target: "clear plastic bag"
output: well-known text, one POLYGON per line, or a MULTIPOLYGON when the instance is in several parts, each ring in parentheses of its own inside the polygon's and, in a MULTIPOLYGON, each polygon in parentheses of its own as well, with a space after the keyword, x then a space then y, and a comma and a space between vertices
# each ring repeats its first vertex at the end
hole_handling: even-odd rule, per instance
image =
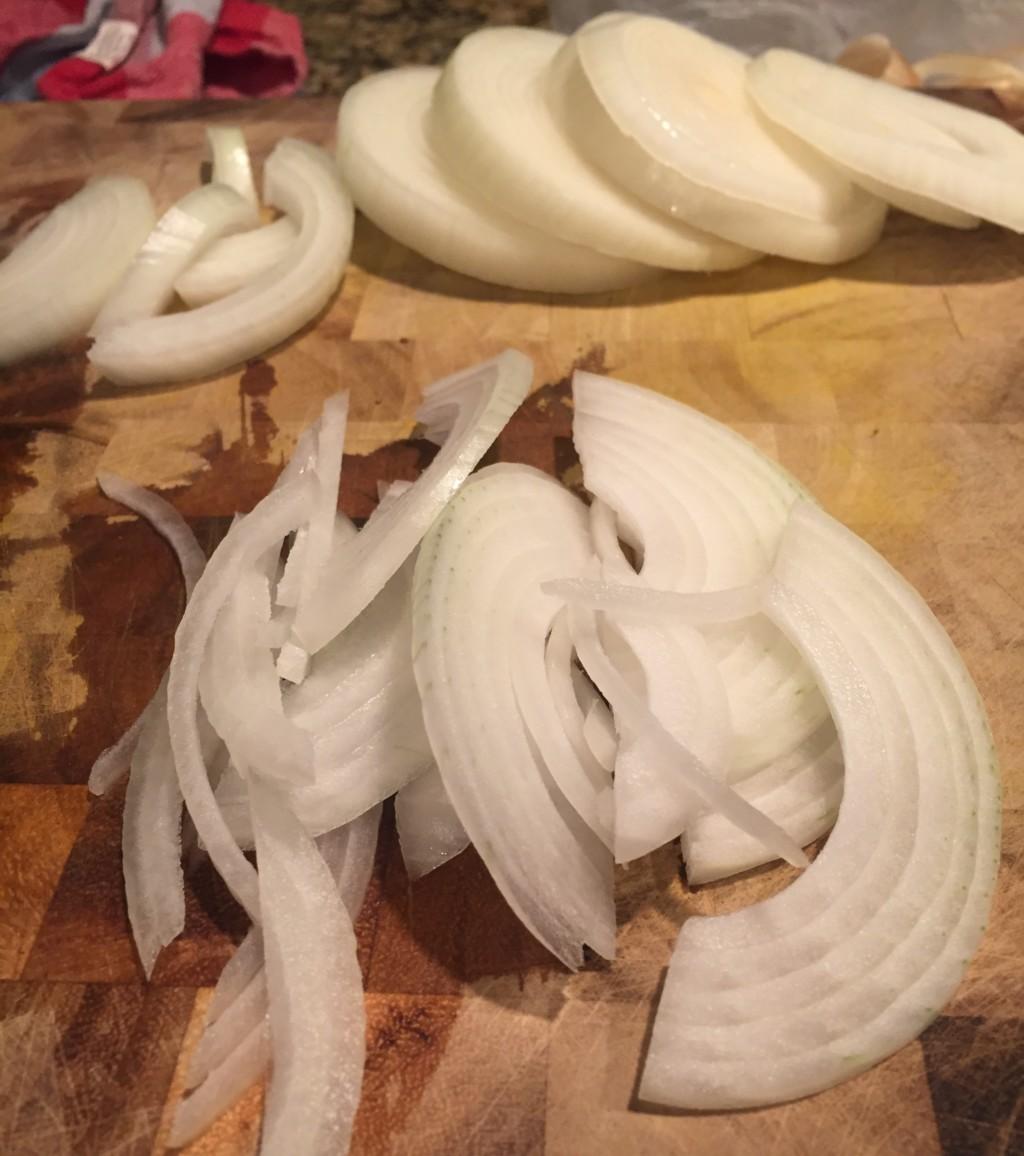
POLYGON ((716 39, 753 54, 771 47, 788 47, 831 60, 852 40, 871 33, 883 33, 910 61, 946 52, 996 53, 1024 42, 1024 0, 805 0, 621 0, 617 3, 603 3, 599 0, 549 0, 553 26, 561 32, 571 32, 592 17, 609 10, 625 9, 669 17, 716 39))

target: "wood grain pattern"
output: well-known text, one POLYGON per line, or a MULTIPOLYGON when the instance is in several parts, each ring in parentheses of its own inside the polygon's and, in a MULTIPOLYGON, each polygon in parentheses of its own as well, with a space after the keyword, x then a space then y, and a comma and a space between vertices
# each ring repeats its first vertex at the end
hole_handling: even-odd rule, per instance
MULTIPOLYGON (((375 505, 377 479, 415 478, 431 451, 409 438, 422 385, 513 343, 536 360, 535 392, 490 456, 530 462, 574 484, 581 478, 571 445, 570 371, 580 363, 661 390, 731 424, 788 467, 835 513, 877 545, 922 590, 963 651, 989 705, 1006 781, 1006 832, 998 898, 989 931, 959 993, 921 1040, 855 1081, 806 1101, 751 1113, 657 1115, 633 1109, 634 1087, 655 1000, 679 924, 690 913, 733 909, 786 885, 783 868, 696 890, 686 888, 671 847, 618 874, 619 959, 568 975, 519 927, 472 852, 413 886, 407 882, 389 819, 358 930, 368 1009, 368 1067, 353 1149, 356 1156, 497 1156, 674 1153, 1008 1154, 1022 1152, 1024 876, 1024 504, 1019 493, 1024 475, 1024 240, 991 228, 956 234, 895 216, 876 251, 841 269, 815 270, 773 261, 717 278, 672 276, 650 287, 584 302, 494 290, 429 265, 360 221, 352 266, 337 298, 316 326, 242 370, 189 386, 124 393, 94 375, 79 343, 0 376, 0 984, 0 1150, 7 1156, 161 1152, 211 986, 245 923, 208 869, 189 879, 187 928, 145 985, 131 946, 120 883, 120 795, 90 801, 83 786, 92 760, 132 719, 161 677, 182 599, 167 546, 96 491, 95 471, 109 468, 164 491, 212 548, 235 510, 248 508, 268 489, 297 436, 333 389, 352 388, 352 415, 341 500, 346 513, 364 518, 375 505)), ((244 119, 258 157, 286 132, 329 142, 334 103, 310 101, 250 106, 46 106, 0 109, 0 248, 9 245, 89 174, 125 171, 145 177, 164 207, 197 179, 203 118, 244 119)), ((261 1091, 256 1089, 189 1152, 194 1156, 240 1156, 257 1151, 261 1091)))

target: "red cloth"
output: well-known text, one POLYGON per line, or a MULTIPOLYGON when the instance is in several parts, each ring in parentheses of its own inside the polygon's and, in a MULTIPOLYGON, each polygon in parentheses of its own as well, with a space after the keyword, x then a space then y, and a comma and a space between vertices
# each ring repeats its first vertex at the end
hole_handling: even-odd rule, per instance
POLYGON ((85 10, 85 0, 31 0, 27 3, 23 0, 13 0, 6 4, 0 4, 0 66, 4 63, 9 55, 23 43, 47 37, 59 27, 80 22, 85 10))
MULTIPOLYGON (((193 99, 203 96, 218 98, 284 96, 299 89, 308 71, 299 19, 253 0, 224 0, 215 25, 192 10, 173 14, 173 3, 158 5, 170 17, 164 26, 162 51, 153 52, 153 30, 143 27, 132 51, 122 65, 107 71, 98 64, 73 55, 59 62, 37 79, 37 89, 49 100, 128 99, 193 99)), ((160 13, 152 9, 147 19, 155 21, 160 13)))

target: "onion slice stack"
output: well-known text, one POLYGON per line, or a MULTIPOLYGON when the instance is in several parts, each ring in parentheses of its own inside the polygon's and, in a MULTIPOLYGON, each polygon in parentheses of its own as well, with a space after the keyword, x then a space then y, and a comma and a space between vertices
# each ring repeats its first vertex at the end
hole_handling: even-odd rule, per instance
POLYGON ((1020 191, 1024 184, 1024 136, 997 118, 910 91, 783 49, 773 49, 751 63, 747 78, 750 94, 767 117, 815 148, 853 181, 899 208, 944 225, 971 227, 981 218, 1024 233, 1024 206, 1020 191))
POLYGON ((594 293, 623 288, 651 278, 655 271, 637 262, 612 257, 561 240, 513 218, 472 191, 441 160, 428 139, 427 123, 433 91, 441 70, 434 68, 409 68, 379 73, 361 80, 347 91, 339 108, 337 154, 339 167, 358 207, 373 222, 397 240, 439 264, 463 274, 516 289, 568 293, 594 293))
POLYGON ((757 259, 757 253, 693 228, 652 208, 616 185, 579 154, 556 117, 546 95, 548 71, 565 38, 549 31, 529 28, 484 28, 464 38, 449 59, 433 92, 431 137, 442 159, 492 205, 500 207, 521 222, 541 228, 558 238, 618 257, 673 269, 706 271, 741 267, 757 259))
POLYGON ((149 191, 140 180, 124 177, 104 177, 89 183, 74 196, 55 208, 0 265, 0 367, 41 352, 65 340, 86 333, 108 295, 129 265, 152 228, 155 217, 149 191))
MULTIPOLYGON (((712 419, 649 390, 579 371, 572 382, 575 404, 573 435, 583 465, 584 484, 615 516, 618 533, 632 544, 641 561, 638 574, 620 562, 609 572, 609 547, 598 542, 609 575, 613 580, 687 594, 745 587, 764 576, 773 557, 799 486, 746 441, 712 419)), ((708 733, 672 733, 693 751, 704 753, 709 767, 802 844, 825 833, 835 815, 840 769, 833 743, 822 746, 818 732, 828 726, 828 712, 814 679, 793 648, 764 616, 697 627, 679 620, 659 632, 675 634, 674 660, 688 666, 689 699, 699 695, 690 725, 708 733), (709 728, 726 710, 734 737, 731 748, 709 728)), ((623 797, 623 826, 620 835, 623 856, 642 854, 683 832, 691 881, 706 881, 755 866, 767 861, 764 846, 734 830, 727 831, 722 818, 698 810, 687 792, 678 790, 677 771, 645 754, 639 761, 628 749, 619 749, 626 761, 616 779, 616 794, 623 797)), ((749 610, 749 595, 740 593, 732 606, 719 602, 718 618, 749 610)), ((642 633, 642 623, 618 629, 642 633)))
POLYGON ((731 915, 689 919, 681 932, 657 1015, 639 1095, 645 1100, 695 1109, 745 1108, 807 1096, 863 1071, 914 1038, 933 1020, 960 980, 986 924, 998 861, 1000 792, 992 741, 978 694, 954 646, 918 594, 864 542, 808 502, 793 509, 765 601, 766 612, 799 648, 821 682, 840 732, 846 768, 845 796, 831 838, 812 867, 782 894, 731 915))
POLYGON ((474 476, 451 501, 421 547, 414 579, 413 662, 422 700, 424 720, 443 783, 465 829, 505 897, 522 922, 556 956, 574 970, 582 964, 584 943, 606 958, 613 957, 615 936, 611 854, 559 792, 520 712, 512 670, 516 653, 533 653, 543 667, 545 642, 559 604, 539 589, 546 578, 584 572, 591 558, 585 506, 554 480, 526 466, 491 466, 474 476))
POLYGON ((413 551, 450 498, 471 472, 525 397, 532 379, 533 366, 527 357, 511 349, 488 361, 437 381, 425 393, 417 418, 427 427, 428 436, 446 434, 440 452, 417 481, 366 527, 343 559, 297 613, 294 630, 296 640, 312 655, 351 623, 413 551))
POLYGON ((116 384, 153 384, 212 375, 266 351, 316 317, 337 288, 349 258, 354 214, 351 202, 340 185, 329 157, 317 147, 288 138, 277 145, 264 166, 264 198, 293 219, 300 233, 285 261, 273 266, 243 288, 212 303, 190 311, 132 322, 103 333, 95 342, 88 356, 116 384))
POLYGON ((258 219, 255 207, 233 189, 224 184, 210 184, 191 190, 163 215, 104 304, 90 331, 94 335, 161 314, 167 309, 173 299, 175 282, 188 266, 223 234, 251 227, 258 219))
POLYGON ((551 78, 551 95, 575 143, 590 161, 639 198, 689 224, 754 249, 816 263, 836 263, 859 255, 876 243, 884 222, 886 204, 853 185, 848 178, 803 142, 761 118, 746 91, 746 55, 672 21, 642 15, 610 13, 588 22, 562 49, 551 78))

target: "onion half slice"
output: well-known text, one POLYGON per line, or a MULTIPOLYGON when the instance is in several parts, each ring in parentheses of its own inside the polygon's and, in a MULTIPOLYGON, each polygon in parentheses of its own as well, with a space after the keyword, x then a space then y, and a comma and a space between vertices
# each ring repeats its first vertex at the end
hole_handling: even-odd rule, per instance
POLYGON ((208 125, 205 130, 212 163, 212 182, 230 187, 256 210, 259 206, 248 150, 242 130, 238 126, 208 125))
POLYGON ((344 553, 339 566, 330 568, 328 581, 316 590, 295 616, 294 636, 312 655, 351 623, 410 555, 445 505, 486 452, 528 392, 533 374, 533 362, 517 351, 509 350, 488 361, 440 380, 424 390, 424 401, 416 415, 420 422, 448 433, 438 454, 416 482, 368 524, 344 553))
POLYGON ((583 572, 591 558, 585 506, 556 481, 528 467, 499 465, 480 471, 454 496, 420 549, 414 581, 413 660, 426 728, 443 783, 465 829, 511 907, 534 936, 571 969, 581 966, 584 942, 607 959, 614 955, 615 939, 611 854, 560 793, 521 715, 512 674, 514 652, 533 651, 543 667, 545 641, 559 604, 538 586, 545 578, 583 572))
POLYGON ((402 855, 410 881, 418 879, 439 867, 465 850, 470 841, 449 798, 439 771, 433 766, 398 792, 395 799, 395 815, 402 855))
MULTIPOLYGON (((190 527, 174 506, 155 492, 109 473, 102 472, 97 475, 97 483, 105 495, 143 517, 172 547, 181 569, 187 602, 205 566, 206 558, 190 527)), ((88 784, 91 794, 102 795, 126 773, 141 732, 149 714, 156 709, 152 700, 117 742, 102 752, 91 768, 88 784)))
POLYGON ((647 203, 690 224, 754 249, 815 263, 836 263, 861 254, 877 241, 885 220, 886 204, 862 190, 806 144, 762 117, 746 92, 746 55, 674 22, 649 16, 613 12, 586 23, 565 47, 551 75, 551 95, 579 149, 594 164, 647 203))
MULTIPOLYGON (((639 575, 621 562, 607 575, 616 581, 697 596, 690 607, 716 605, 719 618, 750 610, 751 588, 767 574, 791 507, 802 490, 786 473, 728 428, 668 398, 609 378, 578 372, 574 377, 574 437, 588 489, 616 514, 618 533, 631 542, 640 560, 639 575)), ((705 648, 697 649, 692 626, 667 626, 677 636, 676 661, 689 664, 689 684, 703 700, 690 718, 695 726, 723 717, 717 685, 724 687, 734 740, 722 764, 709 763, 742 797, 785 828, 797 800, 818 823, 801 822, 789 833, 803 842, 825 833, 834 815, 839 772, 834 750, 804 747, 829 716, 811 672, 776 627, 761 616, 699 627, 705 648), (776 790, 785 778, 783 767, 806 791, 797 797, 776 790), (708 658, 718 665, 718 680, 708 677, 708 658), (816 771, 807 767, 814 759, 821 760, 816 771)), ((631 854, 639 854, 661 844, 669 831, 686 831, 694 880, 714 878, 727 861, 742 871, 768 860, 757 840, 732 835, 734 852, 745 846, 748 860, 703 858, 712 848, 711 832, 722 833, 721 820, 697 809, 688 794, 677 789, 677 770, 646 759, 635 776, 623 776, 615 789, 625 795, 634 780, 641 795, 632 813, 656 817, 646 835, 638 820, 629 837, 631 854), (655 787, 663 803, 655 809, 644 808, 642 795, 655 787), (704 822, 712 823, 705 838, 701 833, 704 822)), ((693 735, 677 733, 690 749, 727 753, 720 740, 707 747, 693 735)))
POLYGON ((203 753, 197 719, 200 680, 205 651, 217 619, 241 576, 301 523, 314 491, 309 473, 297 475, 288 485, 272 491, 243 519, 234 524, 206 566, 177 632, 168 685, 168 721, 179 785, 198 834, 224 882, 255 922, 259 922, 259 904, 256 872, 240 850, 216 804, 203 753))
POLYGON ((245 232, 219 238, 175 281, 174 290, 191 309, 223 298, 243 288, 270 269, 282 263, 295 245, 300 232, 291 218, 284 216, 269 224, 245 232))
POLYGON ((67 339, 86 333, 106 298, 124 273, 153 227, 155 216, 149 191, 140 179, 108 176, 89 183, 78 193, 54 209, 0 265, 0 367, 41 352, 67 339))
POLYGON ((811 868, 779 896, 727 916, 689 919, 682 929, 658 1011, 639 1094, 647 1101, 698 1109, 746 1108, 806 1096, 860 1073, 914 1038, 935 1018, 959 982, 986 924, 998 861, 1000 790, 992 741, 978 694, 953 644, 917 593, 868 545, 809 503, 799 503, 784 536, 765 610, 802 651, 823 686, 840 732, 846 767, 845 793, 833 835, 811 868))
POLYGON ((523 222, 567 241, 618 257, 671 269, 705 271, 739 268, 756 260, 759 254, 703 232, 654 209, 619 187, 584 159, 571 142, 547 98, 547 72, 566 38, 538 28, 484 28, 464 38, 450 57, 433 92, 431 139, 446 164, 490 203, 523 222))
POLYGON ((404 245, 443 266, 481 280, 524 290, 567 293, 599 293, 635 285, 657 275, 650 267, 570 244, 514 219, 472 192, 443 164, 428 141, 427 120, 439 68, 408 68, 379 73, 361 80, 347 91, 339 108, 337 157, 340 170, 359 208, 375 224, 404 245))
MULTIPOLYGON (((263 964, 263 934, 254 926, 224 969, 211 1001, 206 1027, 190 1063, 186 1085, 196 1090, 179 1105, 172 1128, 170 1146, 184 1146, 203 1132, 263 1074, 270 1059, 266 976, 263 964)), ((379 806, 365 813, 352 823, 323 836, 316 842, 351 920, 355 921, 361 909, 373 868, 381 811, 379 806)))
POLYGON ((296 222, 300 234, 286 261, 272 267, 242 289, 215 302, 187 312, 146 319, 102 333, 89 352, 90 359, 112 381, 121 385, 162 383, 212 375, 259 354, 291 336, 320 312, 337 288, 347 264, 352 241, 354 210, 326 154, 316 147, 290 138, 277 144, 264 166, 264 195, 267 202, 279 208, 296 222))
POLYGON ((163 215, 104 304, 90 331, 94 336, 122 325, 157 316, 165 311, 173 299, 175 283, 184 270, 221 235, 256 225, 258 219, 255 207, 227 185, 211 184, 191 190, 163 215))
POLYGON ((997 118, 889 84, 787 50, 773 49, 754 61, 748 69, 748 90, 765 115, 814 147, 858 184, 903 210, 946 225, 971 228, 981 218, 1024 233, 1024 204, 1019 190, 1024 186, 1024 136, 997 118))

